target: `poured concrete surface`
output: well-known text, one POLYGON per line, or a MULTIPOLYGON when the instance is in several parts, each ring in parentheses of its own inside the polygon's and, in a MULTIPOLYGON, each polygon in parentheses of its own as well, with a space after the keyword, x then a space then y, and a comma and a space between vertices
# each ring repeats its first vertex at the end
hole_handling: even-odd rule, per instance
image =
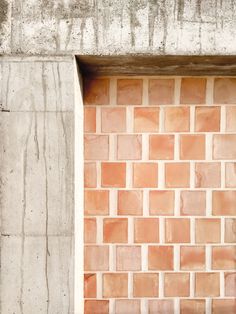
POLYGON ((1 306, 0 313, 5 314, 20 314, 45 313, 50 314, 73 313, 74 281, 74 143, 73 59, 48 61, 42 57, 32 61, 13 58, 7 58, 1 65, 1 97, 0 128, 1 137, 0 146, 0 197, 1 219, 1 255, 0 294, 1 306))
POLYGON ((236 54, 236 1, 208 0, 203 1, 195 0, 188 1, 180 0, 121 0, 117 1, 111 0, 70 0, 66 1, 50 0, 37 1, 33 0, 2 0, 1 4, 0 25, 0 52, 9 54, 13 53, 36 54, 101 54, 105 55, 133 53, 147 53, 157 55, 209 55, 236 54))

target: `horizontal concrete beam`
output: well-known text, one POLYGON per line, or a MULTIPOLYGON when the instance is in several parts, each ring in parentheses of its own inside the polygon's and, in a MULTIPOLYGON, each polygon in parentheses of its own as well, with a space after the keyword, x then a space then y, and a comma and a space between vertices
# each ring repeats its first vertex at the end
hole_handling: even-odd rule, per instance
POLYGON ((1 0, 0 9, 0 53, 5 54, 69 54, 88 54, 115 55, 131 53, 146 53, 157 55, 236 55, 236 2, 231 0, 224 1, 220 0, 118 0, 70 0, 64 1, 60 0, 43 0, 39 1, 31 0, 1 0))
POLYGON ((101 76, 102 75, 170 75, 188 75, 192 76, 215 75, 220 76, 218 75, 236 76, 236 56, 164 56, 142 55, 132 55, 110 56, 100 56, 88 55, 86 56, 77 56, 79 66, 83 75, 101 76))

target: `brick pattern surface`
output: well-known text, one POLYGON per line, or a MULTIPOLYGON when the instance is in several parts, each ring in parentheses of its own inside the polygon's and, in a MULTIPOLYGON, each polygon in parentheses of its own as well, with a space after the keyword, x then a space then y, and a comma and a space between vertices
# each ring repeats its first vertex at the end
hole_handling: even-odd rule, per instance
POLYGON ((107 78, 86 79, 84 83, 84 156, 85 160, 84 173, 85 194, 84 199, 84 284, 85 314, 149 314, 186 314, 190 313, 203 314, 236 314, 236 171, 236 79, 207 77, 198 78, 122 77, 105 77, 107 78))

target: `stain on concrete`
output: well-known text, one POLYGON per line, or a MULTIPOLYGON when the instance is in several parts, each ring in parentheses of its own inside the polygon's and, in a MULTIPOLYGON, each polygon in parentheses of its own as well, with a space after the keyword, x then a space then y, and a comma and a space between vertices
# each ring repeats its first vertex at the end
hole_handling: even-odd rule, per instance
POLYGON ((151 0, 149 3, 149 12, 148 16, 149 28, 149 46, 152 47, 153 47, 154 34, 155 22, 158 17, 158 8, 159 10, 158 1, 156 0, 151 0))
POLYGON ((3 25, 7 20, 8 6, 8 2, 5 0, 1 0, 0 3, 0 31, 2 30, 3 26, 3 25))
POLYGON ((130 19, 131 37, 131 44, 132 48, 134 45, 135 47, 136 39, 139 40, 135 33, 135 29, 138 27, 141 27, 142 25, 137 16, 138 12, 141 10, 146 8, 148 4, 148 0, 138 0, 134 2, 135 1, 130 0, 129 3, 129 13, 130 19))
MULTIPOLYGON (((209 0, 202 1, 198 0, 185 1, 181 0, 82 0, 42 0, 38 1, 14 0, 12 7, 12 21, 8 21, 9 28, 12 33, 11 49, 13 53, 23 52, 28 54, 37 53, 83 53, 115 54, 135 52, 140 53, 146 52, 156 54, 206 54, 213 51, 215 55, 227 52, 227 54, 235 54, 235 29, 236 21, 234 17, 236 8, 235 1, 209 0), (223 35, 227 31, 227 38, 223 35)), ((12 1, 3 0, 1 5, 5 4, 5 8, 2 12, 0 22, 9 17, 5 15, 7 3, 12 1)))
POLYGON ((181 28, 183 27, 183 23, 184 11, 184 1, 182 0, 178 0, 178 6, 177 11, 178 9, 177 16, 177 20, 180 21, 181 28))

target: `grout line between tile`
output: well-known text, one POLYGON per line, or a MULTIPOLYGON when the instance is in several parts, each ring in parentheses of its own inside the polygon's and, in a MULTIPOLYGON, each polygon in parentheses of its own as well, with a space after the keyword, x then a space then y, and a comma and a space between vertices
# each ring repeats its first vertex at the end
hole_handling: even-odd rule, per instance
POLYGON ((149 100, 148 85, 148 78, 144 78, 143 81, 143 94, 142 105, 144 106, 148 106, 149 104, 149 100))
POLYGON ((212 257, 212 249, 211 245, 206 245, 205 247, 205 251, 206 257, 205 255, 206 263, 206 270, 207 272, 211 271, 212 257))
POLYGON ((142 136, 142 160, 145 161, 149 161, 149 138, 148 134, 143 133, 142 136))
POLYGON ((160 189, 164 189, 165 185, 165 165, 163 161, 159 161, 158 164, 158 188, 160 189))
POLYGON ((207 78, 206 91, 206 104, 208 105, 212 105, 213 103, 213 95, 214 83, 214 79, 213 77, 209 77, 207 78))
POLYGON ((221 166, 221 188, 224 189, 226 185, 226 163, 222 161, 220 162, 221 166))
POLYGON ((145 189, 147 190, 143 190, 143 215, 144 217, 148 217, 149 215, 149 190, 145 189))
POLYGON ((96 282, 97 294, 97 299, 102 299, 103 296, 102 289, 103 282, 101 281, 103 281, 102 274, 101 272, 97 272, 96 276, 97 284, 96 282))
POLYGON ((116 159, 117 151, 116 153, 117 142, 117 138, 115 134, 110 134, 109 137, 109 161, 115 161, 116 159))
POLYGON ((110 78, 110 104, 111 106, 115 106, 117 103, 117 79, 115 78, 110 78))
POLYGON ((109 314, 115 314, 115 300, 114 299, 110 299, 109 302, 109 314))
POLYGON ((175 105, 179 105, 180 103, 180 98, 181 82, 181 78, 175 78, 175 83, 174 98, 174 103, 175 105))
POLYGON ((148 269, 148 246, 147 244, 143 244, 141 245, 142 259, 142 271, 147 271, 148 269))
POLYGON ((127 133, 133 133, 134 131, 134 110, 133 106, 127 106, 126 111, 126 127, 127 133))
POLYGON ((220 106, 220 112, 221 110, 220 119, 220 129, 221 133, 226 133, 226 107, 224 106, 220 106))
POLYGON ((96 217, 97 223, 97 244, 103 244, 103 218, 101 217, 96 217))
POLYGON ((134 245, 134 218, 132 217, 128 217, 128 244, 130 244, 134 245))
POLYGON ((129 272, 128 273, 128 297, 130 300, 133 296, 133 273, 129 272))
POLYGON ((96 109, 96 133, 102 133, 102 129, 101 118, 101 107, 97 106, 96 109))
POLYGON ((141 314, 148 314, 148 300, 146 299, 141 299, 141 314))
POLYGON ((205 308, 206 312, 206 314, 211 314, 212 313, 211 308, 212 310, 212 299, 210 298, 206 298, 205 308))
POLYGON ((165 273, 161 272, 159 274, 159 297, 160 299, 164 297, 164 274, 165 273))
POLYGON ((176 244, 174 246, 174 271, 177 272, 180 270, 180 245, 176 244))
POLYGON ((206 190, 206 217, 211 217, 212 213, 212 190, 206 190))
POLYGON ((164 218, 160 216, 159 219, 159 240, 160 244, 163 244, 165 241, 165 231, 164 222, 164 218))

